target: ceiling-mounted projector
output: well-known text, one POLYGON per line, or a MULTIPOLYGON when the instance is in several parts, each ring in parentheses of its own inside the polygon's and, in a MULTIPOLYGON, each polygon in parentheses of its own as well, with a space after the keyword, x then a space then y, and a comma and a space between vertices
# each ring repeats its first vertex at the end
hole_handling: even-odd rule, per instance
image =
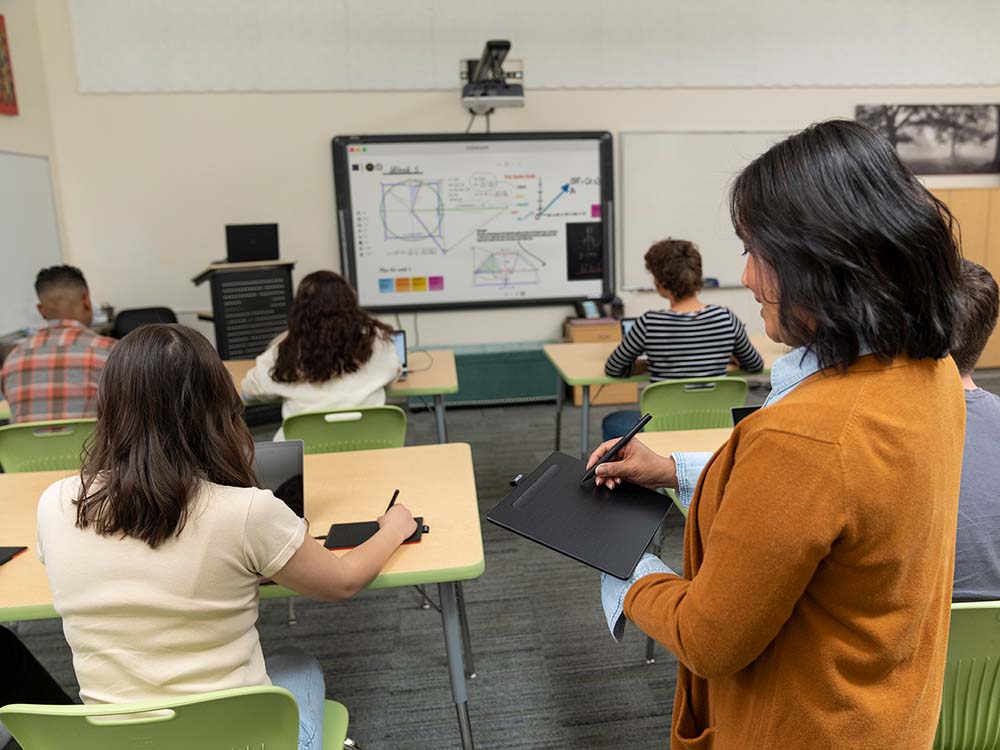
POLYGON ((524 107, 524 92, 523 85, 518 83, 508 83, 502 65, 512 45, 506 40, 490 40, 486 44, 480 59, 469 66, 468 83, 464 85, 462 92, 462 105, 475 115, 491 113, 496 107, 524 107))

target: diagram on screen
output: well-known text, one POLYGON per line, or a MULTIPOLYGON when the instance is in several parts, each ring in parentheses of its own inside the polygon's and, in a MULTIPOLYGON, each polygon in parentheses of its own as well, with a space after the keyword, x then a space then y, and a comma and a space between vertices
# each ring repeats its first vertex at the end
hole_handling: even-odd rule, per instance
POLYGON ((522 249, 501 248, 494 250, 487 250, 476 248, 474 252, 473 279, 474 286, 489 286, 502 287, 520 285, 536 285, 540 283, 539 268, 545 265, 541 259, 522 249))
POLYGON ((353 238, 359 278, 359 295, 369 305, 389 304, 404 296, 415 304, 474 299, 490 294, 500 298, 585 296, 601 292, 604 256, 599 162, 595 146, 546 151, 506 147, 496 153, 479 144, 436 146, 410 151, 401 146, 372 148, 350 163, 353 238))
POLYGON ((441 181, 429 182, 411 179, 381 184, 380 218, 384 231, 384 240, 396 239, 410 241, 429 239, 433 241, 443 250, 440 243, 442 237, 444 206, 441 195, 441 181))

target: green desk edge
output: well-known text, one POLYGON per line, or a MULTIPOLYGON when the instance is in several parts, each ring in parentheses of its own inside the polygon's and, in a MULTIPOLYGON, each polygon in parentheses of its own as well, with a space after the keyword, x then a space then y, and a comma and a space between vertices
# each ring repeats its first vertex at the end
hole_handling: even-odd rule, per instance
MULTIPOLYGON (((463 581, 477 578, 483 574, 485 567, 484 558, 468 566, 394 574, 379 574, 366 589, 377 589, 463 581)), ((52 605, 34 605, 19 607, 0 607, 0 622, 7 622, 50 619, 55 619, 60 617, 52 605)), ((283 598, 300 595, 289 589, 275 585, 261 586, 260 593, 261 599, 283 598)))

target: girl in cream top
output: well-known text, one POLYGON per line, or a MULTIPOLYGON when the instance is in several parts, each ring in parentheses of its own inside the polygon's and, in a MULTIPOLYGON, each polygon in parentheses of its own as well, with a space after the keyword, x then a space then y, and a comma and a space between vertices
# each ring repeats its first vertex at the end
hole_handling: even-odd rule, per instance
POLYGON ((367 585, 416 526, 408 509, 398 503, 379 519, 380 529, 371 539, 338 558, 309 536, 302 520, 269 491, 255 488, 253 438, 242 417, 243 406, 217 353, 203 336, 181 325, 148 325, 130 334, 112 351, 98 387, 96 424, 80 474, 55 483, 44 492, 38 508, 38 548, 72 654, 83 701, 100 703, 158 699, 231 688, 273 684, 288 689, 298 702, 300 721, 299 750, 309 750, 322 735, 324 684, 317 660, 296 650, 263 655, 257 629, 260 578, 264 576, 302 595, 326 601, 348 599, 367 585))

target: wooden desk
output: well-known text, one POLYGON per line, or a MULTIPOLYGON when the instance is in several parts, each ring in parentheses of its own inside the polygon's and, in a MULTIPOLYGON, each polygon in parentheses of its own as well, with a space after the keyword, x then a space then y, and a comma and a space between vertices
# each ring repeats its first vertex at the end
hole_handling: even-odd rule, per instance
MULTIPOLYGON (((401 498, 415 514, 422 515, 431 529, 419 544, 403 546, 395 553, 369 587, 376 588, 438 583, 445 641, 453 699, 458 712, 463 747, 471 748, 461 630, 455 582, 477 578, 484 571, 484 556, 470 446, 458 443, 379 450, 309 455, 305 457, 305 509, 312 535, 324 534, 332 522, 369 520, 383 513, 394 488, 401 488, 401 498)), ((29 546, 28 550, 0 568, 0 621, 57 618, 45 573, 36 553, 36 524, 38 499, 47 486, 73 472, 57 471, 0 475, 0 497, 3 503, 0 546, 29 546)), ((262 598, 292 596, 293 592, 274 585, 261 588, 262 598)))
POLYGON ((665 456, 675 452, 714 452, 727 441, 732 432, 732 428, 724 428, 654 432, 647 432, 639 433, 636 438, 657 453, 665 456))
MULTIPOLYGON (((543 345, 543 351, 557 371, 556 435, 555 442, 558 451, 560 443, 563 382, 571 386, 580 386, 582 390, 580 453, 586 459, 591 448, 590 439, 590 386, 629 382, 649 382, 649 373, 643 373, 624 378, 611 378, 604 374, 605 363, 617 344, 612 342, 597 343, 560 343, 543 345)), ((729 374, 747 379, 768 378, 772 366, 775 361, 789 351, 788 347, 774 342, 764 336, 751 336, 750 340, 761 354, 764 361, 764 370, 760 373, 746 373, 733 367, 729 374)))
MULTIPOLYGON (((410 370, 404 378, 395 380, 387 390, 388 397, 404 397, 433 396, 438 443, 447 443, 444 395, 458 392, 459 387, 454 352, 448 349, 436 349, 434 350, 415 350, 408 353, 408 363, 410 370)), ((230 360, 223 362, 239 390, 246 373, 254 366, 254 360, 230 360)))

